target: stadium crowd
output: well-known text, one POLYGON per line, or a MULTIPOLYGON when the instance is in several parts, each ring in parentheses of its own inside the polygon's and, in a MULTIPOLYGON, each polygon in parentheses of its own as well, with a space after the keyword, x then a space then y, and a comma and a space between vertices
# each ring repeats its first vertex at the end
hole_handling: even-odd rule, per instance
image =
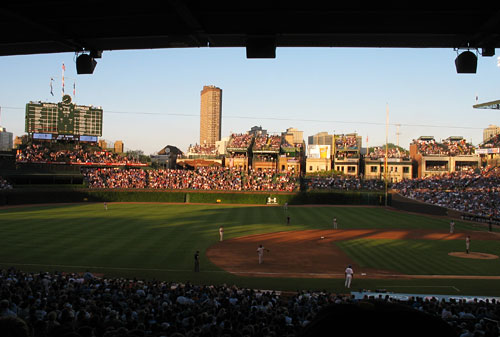
POLYGON ((253 148, 254 151, 268 151, 279 152, 281 144, 281 136, 265 136, 261 135, 263 136, 256 136, 253 148))
POLYGON ((480 146, 483 148, 496 148, 500 147, 500 134, 497 134, 489 139, 480 146))
POLYGON ((406 180, 396 183, 392 187, 404 196, 429 203, 456 210, 462 212, 487 217, 496 218, 500 218, 500 167, 488 167, 482 170, 473 170, 449 173, 416 179, 406 180))
POLYGON ((248 149, 250 146, 252 141, 252 137, 254 137, 250 134, 232 134, 228 145, 227 147, 229 148, 248 149))
MULTIPOLYGON (((387 154, 388 158, 398 158, 410 160, 409 152, 407 151, 402 151, 398 148, 393 147, 395 148, 388 148, 387 154)), ((383 147, 375 147, 370 150, 370 151, 368 155, 369 159, 376 160, 381 158, 385 158, 386 154, 386 149, 383 147)))
POLYGON ((0 176, 0 190, 9 190, 13 188, 11 184, 6 180, 0 176))
POLYGON ((356 136, 341 136, 335 138, 335 148, 346 149, 356 149, 358 148, 356 136))
POLYGON ((358 177, 350 176, 346 176, 336 175, 338 176, 324 177, 308 177, 304 178, 307 189, 312 190, 322 190, 326 189, 335 190, 372 190, 376 191, 385 189, 385 184, 383 180, 371 179, 362 179, 358 177))
MULTIPOLYGON (((89 271, 82 274, 54 272, 25 272, 12 268, 0 270, 0 327, 7 336, 116 337, 170 336, 181 337, 201 337, 232 336, 250 337, 271 336, 300 336, 323 310, 336 305, 353 304, 368 306, 383 303, 404 306, 405 310, 423 313, 444 325, 457 336, 499 336, 500 305, 494 299, 450 300, 422 297, 411 297, 406 300, 393 299, 389 296, 365 296, 360 300, 352 296, 323 292, 300 291, 287 295, 272 291, 260 291, 224 285, 196 285, 189 283, 177 283, 161 281, 144 281, 135 279, 94 277, 89 271)), ((332 330, 345 323, 332 316, 328 322, 332 330)), ((395 327, 386 325, 380 328, 390 332, 395 327)), ((356 326, 350 326, 348 330, 356 331, 356 326)))
POLYGON ((84 178, 90 188, 138 188, 171 189, 216 190, 243 191, 294 191, 298 186, 298 178, 290 173, 278 173, 274 170, 251 170, 247 174, 236 168, 216 167, 201 167, 194 170, 171 169, 159 170, 126 169, 118 168, 81 168, 84 178))
POLYGON ((55 150, 50 147, 43 144, 31 144, 17 151, 16 160, 17 162, 38 163, 50 162, 63 163, 101 163, 99 164, 116 163, 125 164, 138 163, 138 159, 131 158, 100 149, 92 149, 80 146, 75 146, 70 148, 55 150))
POLYGON ((465 139, 449 139, 451 138, 445 140, 441 143, 436 142, 434 139, 426 140, 428 139, 423 140, 421 139, 413 140, 412 143, 417 145, 418 152, 427 155, 455 156, 460 155, 470 155, 474 153, 475 149, 472 144, 467 143, 465 139))
POLYGON ((194 145, 190 145, 188 149, 187 155, 193 154, 204 155, 211 155, 215 156, 219 154, 217 149, 214 145, 208 146, 196 144, 194 145))

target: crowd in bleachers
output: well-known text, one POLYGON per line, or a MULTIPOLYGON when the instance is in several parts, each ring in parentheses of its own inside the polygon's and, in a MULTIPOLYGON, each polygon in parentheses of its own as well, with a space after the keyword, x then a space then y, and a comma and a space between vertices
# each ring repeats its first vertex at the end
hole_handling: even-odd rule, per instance
POLYGON ((11 184, 6 180, 0 176, 0 190, 9 190, 13 188, 11 184))
POLYGON ((326 177, 308 177, 304 178, 307 189, 312 190, 345 190, 349 191, 358 190, 369 190, 376 191, 385 189, 385 184, 383 180, 371 179, 362 179, 358 177, 337 175, 336 176, 326 177))
POLYGON ((500 218, 500 167, 488 167, 483 170, 454 172, 441 175, 431 176, 418 179, 404 180, 393 185, 392 188, 397 190, 404 196, 429 203, 452 209, 458 211, 487 217, 500 218))
POLYGON ((267 150, 268 151, 279 152, 281 144, 281 136, 268 136, 262 135, 260 136, 256 136, 253 148, 254 151, 263 151, 267 150))
POLYGON ((481 145, 481 148, 496 148, 500 147, 500 134, 497 134, 489 139, 481 145))
POLYGON ((347 159, 359 159, 360 157, 359 152, 357 151, 336 151, 335 155, 335 159, 341 161, 347 159))
POLYGON ((20 162, 35 163, 51 162, 64 163, 101 163, 99 164, 116 163, 124 164, 138 163, 138 159, 131 158, 98 148, 87 148, 80 146, 74 146, 70 148, 66 148, 57 150, 43 144, 31 144, 17 151, 16 161, 20 162))
POLYGON ((356 136, 340 136, 335 138, 335 148, 338 149, 358 149, 356 136))
POLYGON ((411 143, 417 145, 418 152, 423 154, 426 155, 447 155, 447 152, 443 145, 438 143, 433 139, 429 140, 414 139, 411 143))
POLYGON ((447 148, 450 156, 465 155, 469 155, 473 154, 475 149, 473 145, 471 144, 466 142, 466 140, 462 138, 462 139, 458 140, 454 140, 450 139, 444 140, 443 143, 447 148))
POLYGON ((213 145, 202 145, 196 144, 194 145, 190 145, 188 149, 187 155, 195 154, 200 155, 217 155, 219 154, 217 148, 213 145))
POLYGON ((249 134, 232 134, 230 138, 230 140, 227 147, 230 148, 235 148, 248 149, 251 144, 252 138, 253 136, 249 134))
POLYGON ((456 140, 454 139, 447 139, 440 143, 437 142, 433 139, 427 140, 423 140, 419 139, 417 140, 413 140, 412 144, 416 144, 417 146, 418 152, 427 155, 455 156, 460 155, 470 155, 474 153, 475 149, 473 145, 469 143, 467 143, 465 139, 456 140))
POLYGON ((94 188, 145 188, 147 185, 147 174, 145 170, 139 169, 128 169, 128 170, 116 168, 81 168, 89 187, 94 188))
POLYGON ((89 187, 94 188, 139 188, 172 189, 217 190, 242 191, 293 191, 297 189, 298 185, 297 177, 289 173, 279 173, 274 170, 252 170, 247 174, 236 168, 218 167, 200 167, 194 170, 171 169, 163 170, 152 170, 109 168, 82 168, 82 172, 89 187))
MULTIPOLYGON (((392 147, 394 148, 388 148, 387 154, 388 158, 395 158, 408 159, 410 158, 409 153, 408 151, 401 151, 400 148, 392 147)), ((385 158, 386 154, 386 150, 385 147, 375 147, 370 150, 370 151, 368 155, 369 159, 376 160, 381 158, 385 158)))
MULTIPOLYGON (((2 334, 21 337, 32 336, 102 337, 151 336, 200 337, 233 336, 239 337, 282 336, 298 336, 315 323, 324 309, 342 305, 349 305, 368 308, 381 304, 428 317, 430 323, 435 321, 457 336, 499 336, 500 305, 494 299, 456 300, 439 300, 433 297, 411 297, 405 300, 379 296, 366 296, 358 300, 351 296, 324 292, 301 291, 285 296, 279 292, 255 290, 224 285, 198 285, 160 281, 144 281, 135 279, 94 277, 89 271, 82 274, 53 272, 30 273, 11 268, 7 270, 0 270, 0 289, 2 296, 0 303, 0 325, 3 329, 2 334)), ((379 328, 372 326, 367 328, 388 332, 392 336, 398 323, 388 324, 392 319, 389 314, 379 328)), ((336 317, 328 317, 328 323, 332 333, 345 322, 336 317)), ((354 326, 347 326, 343 331, 360 331, 354 326)), ((350 322, 357 321, 356 311, 352 311, 350 322)), ((406 327, 424 330, 428 327, 406 327)))

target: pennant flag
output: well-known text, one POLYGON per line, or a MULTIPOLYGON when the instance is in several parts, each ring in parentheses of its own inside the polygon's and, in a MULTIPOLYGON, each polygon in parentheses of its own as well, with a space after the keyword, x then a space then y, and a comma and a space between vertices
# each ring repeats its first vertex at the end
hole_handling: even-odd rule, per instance
POLYGON ((54 79, 52 77, 50 80, 50 93, 53 97, 54 96, 53 91, 53 83, 54 79))
POLYGON ((73 95, 75 98, 76 94, 76 84, 74 81, 73 86, 73 95))
POLYGON ((64 96, 65 90, 64 86, 65 88, 64 78, 65 66, 63 62, 62 67, 62 93, 64 96))

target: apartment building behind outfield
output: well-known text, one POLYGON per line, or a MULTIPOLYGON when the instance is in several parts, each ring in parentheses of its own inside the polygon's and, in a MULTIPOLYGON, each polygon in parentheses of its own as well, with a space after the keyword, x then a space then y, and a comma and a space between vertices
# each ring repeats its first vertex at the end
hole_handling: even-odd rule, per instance
POLYGON ((201 92, 200 117, 200 145, 208 147, 215 146, 216 142, 221 140, 222 103, 222 89, 211 85, 209 86, 204 86, 201 92))

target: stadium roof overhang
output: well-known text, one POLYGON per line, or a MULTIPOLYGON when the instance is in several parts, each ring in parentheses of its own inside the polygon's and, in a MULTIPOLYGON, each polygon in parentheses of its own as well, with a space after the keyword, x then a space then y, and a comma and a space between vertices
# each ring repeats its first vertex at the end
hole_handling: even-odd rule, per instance
POLYGON ((500 100, 496 100, 496 101, 487 102, 474 105, 473 104, 473 108, 480 109, 495 109, 500 110, 500 100))
POLYGON ((185 1, 177 0, 155 1, 77 1, 55 0, 49 1, 19 0, 15 1, 5 1, 0 4, 0 29, 3 33, 0 42, 0 56, 29 54, 164 48, 245 47, 257 56, 261 53, 268 55, 269 47, 384 47, 407 48, 468 48, 479 49, 483 55, 491 56, 491 51, 500 47, 500 8, 491 8, 479 2, 444 2, 399 2, 392 4, 374 3, 370 4, 323 1, 294 2, 276 1, 185 1))

